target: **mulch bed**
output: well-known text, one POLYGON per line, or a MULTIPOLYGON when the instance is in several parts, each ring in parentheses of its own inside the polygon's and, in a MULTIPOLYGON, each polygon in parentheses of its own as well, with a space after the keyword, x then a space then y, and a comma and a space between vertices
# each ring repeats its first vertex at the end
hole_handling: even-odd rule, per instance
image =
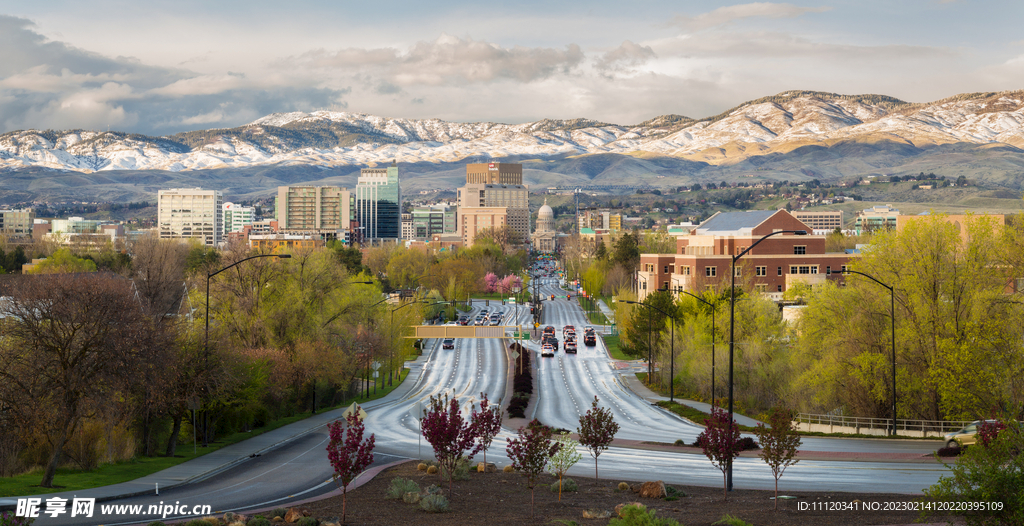
MULTIPOLYGON (((542 475, 535 489, 535 506, 531 518, 531 494, 524 476, 513 473, 481 473, 471 470, 469 480, 455 481, 451 494, 436 474, 430 475, 416 469, 417 462, 410 462, 387 469, 372 480, 348 494, 347 523, 351 525, 422 525, 459 526, 463 525, 514 526, 549 524, 553 522, 604 525, 609 519, 583 519, 583 510, 613 510, 617 504, 637 501, 657 511, 657 517, 672 518, 687 526, 711 525, 729 514, 757 526, 787 525, 900 525, 913 523, 922 517, 918 511, 864 511, 865 507, 915 501, 920 497, 879 494, 856 494, 825 492, 779 492, 799 498, 793 500, 780 500, 778 511, 774 510, 773 492, 758 490, 735 490, 724 499, 722 488, 671 485, 685 494, 676 500, 642 499, 631 491, 616 489, 620 481, 573 477, 579 485, 579 492, 563 493, 561 503, 548 487, 557 479, 549 475, 542 475), (415 505, 385 498, 386 491, 395 476, 415 480, 422 489, 437 483, 451 499, 448 513, 427 513, 415 505)), ((302 505, 320 519, 341 517, 342 498, 338 496, 302 505)), ((929 523, 946 523, 963 524, 962 520, 946 515, 934 515, 927 518, 929 523)), ((780 485, 785 486, 784 476, 780 485)))

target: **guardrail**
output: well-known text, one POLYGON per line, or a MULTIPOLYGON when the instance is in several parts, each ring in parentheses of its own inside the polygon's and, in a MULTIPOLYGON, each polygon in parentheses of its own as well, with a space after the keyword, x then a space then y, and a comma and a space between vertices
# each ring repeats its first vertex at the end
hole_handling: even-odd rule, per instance
MULTIPOLYGON (((803 431, 831 433, 846 433, 876 435, 883 436, 888 434, 892 424, 892 419, 843 416, 823 414, 812 414, 798 413, 794 422, 798 430, 803 431)), ((896 422, 896 434, 903 436, 925 437, 942 436, 947 432, 960 430, 972 421, 898 420, 896 422)))

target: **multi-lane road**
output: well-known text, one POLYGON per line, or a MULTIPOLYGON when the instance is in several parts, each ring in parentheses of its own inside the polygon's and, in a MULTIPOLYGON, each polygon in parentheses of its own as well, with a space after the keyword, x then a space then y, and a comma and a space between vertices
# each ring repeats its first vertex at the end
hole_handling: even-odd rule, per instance
MULTIPOLYGON (((375 434, 378 463, 431 456, 431 447, 420 439, 419 418, 428 397, 447 394, 467 403, 486 393, 491 401, 501 400, 507 391, 508 359, 502 339, 458 339, 454 350, 441 348, 440 340, 424 341, 425 356, 414 365, 403 393, 365 404, 367 430, 375 434)), ((693 441, 702 428, 656 407, 629 391, 599 338, 596 346, 579 345, 578 354, 568 355, 560 348, 553 357, 541 358, 536 340, 525 344, 535 354, 537 399, 531 416, 550 426, 574 430, 596 395, 602 406, 609 408, 621 427, 616 439, 660 442, 693 441)), ((163 502, 215 502, 218 510, 241 510, 278 505, 331 491, 330 468, 324 454, 328 438, 322 427, 207 479, 160 492, 163 502)), ((948 471, 937 463, 856 462, 804 460, 787 471, 781 486, 791 490, 824 490, 869 493, 918 493, 948 471)), ((629 480, 661 480, 674 484, 721 485, 723 475, 702 455, 649 450, 629 447, 613 447, 600 456, 601 478, 629 480)), ((916 453, 925 454, 935 450, 938 443, 900 440, 858 440, 805 438, 802 450, 916 453)), ((545 303, 542 325, 553 325, 561 342, 562 327, 573 324, 579 330, 588 324, 576 300, 556 299, 545 303)), ((734 464, 734 485, 738 488, 771 489, 775 483, 770 471, 758 458, 737 458, 734 464)), ((488 310, 503 314, 502 325, 533 327, 528 307, 495 306, 493 301, 488 310)), ((488 461, 507 465, 506 442, 516 431, 504 429, 487 452, 488 461)), ((591 476, 594 462, 585 452, 582 461, 569 472, 578 476, 591 476)), ((545 297, 566 295, 553 279, 545 279, 539 291, 545 297)), ((119 500, 115 504, 154 503, 153 495, 119 500)), ((46 524, 74 524, 73 520, 57 520, 46 524)), ((475 302, 472 315, 483 308, 482 302, 475 302)))

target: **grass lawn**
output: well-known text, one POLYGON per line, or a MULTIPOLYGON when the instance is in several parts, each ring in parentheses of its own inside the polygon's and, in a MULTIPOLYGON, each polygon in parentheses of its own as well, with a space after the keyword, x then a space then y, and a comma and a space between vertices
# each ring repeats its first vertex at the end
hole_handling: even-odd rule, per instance
MULTIPOLYGON (((201 456, 226 446, 240 442, 258 435, 308 418, 311 413, 306 412, 276 420, 260 428, 247 432, 241 432, 222 437, 205 447, 194 448, 192 443, 179 443, 175 457, 138 457, 118 463, 102 465, 93 470, 58 469, 54 480, 55 484, 62 486, 57 488, 42 488, 38 486, 43 476, 42 469, 8 478, 0 478, 0 496, 14 496, 52 493, 70 490, 79 490, 127 482, 174 466, 201 456)), ((376 394, 348 399, 334 407, 324 407, 317 409, 321 413, 349 405, 354 402, 362 403, 381 398, 400 386, 408 375, 410 369, 403 369, 400 379, 391 387, 378 388, 376 394)))
POLYGON ((620 342, 620 334, 614 335, 601 335, 611 357, 616 360, 626 361, 636 359, 629 356, 622 352, 620 342))

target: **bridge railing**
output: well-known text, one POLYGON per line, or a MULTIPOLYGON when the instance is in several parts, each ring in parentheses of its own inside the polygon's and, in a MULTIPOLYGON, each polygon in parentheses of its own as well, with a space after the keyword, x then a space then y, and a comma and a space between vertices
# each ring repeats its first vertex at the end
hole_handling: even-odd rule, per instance
MULTIPOLYGON (((804 431, 831 433, 846 433, 876 435, 886 436, 892 426, 892 419, 882 418, 856 417, 825 414, 813 414, 799 413, 793 422, 799 430, 804 431)), ((941 436, 948 432, 960 430, 972 421, 943 421, 899 419, 896 422, 896 434, 903 436, 926 437, 941 436)))

